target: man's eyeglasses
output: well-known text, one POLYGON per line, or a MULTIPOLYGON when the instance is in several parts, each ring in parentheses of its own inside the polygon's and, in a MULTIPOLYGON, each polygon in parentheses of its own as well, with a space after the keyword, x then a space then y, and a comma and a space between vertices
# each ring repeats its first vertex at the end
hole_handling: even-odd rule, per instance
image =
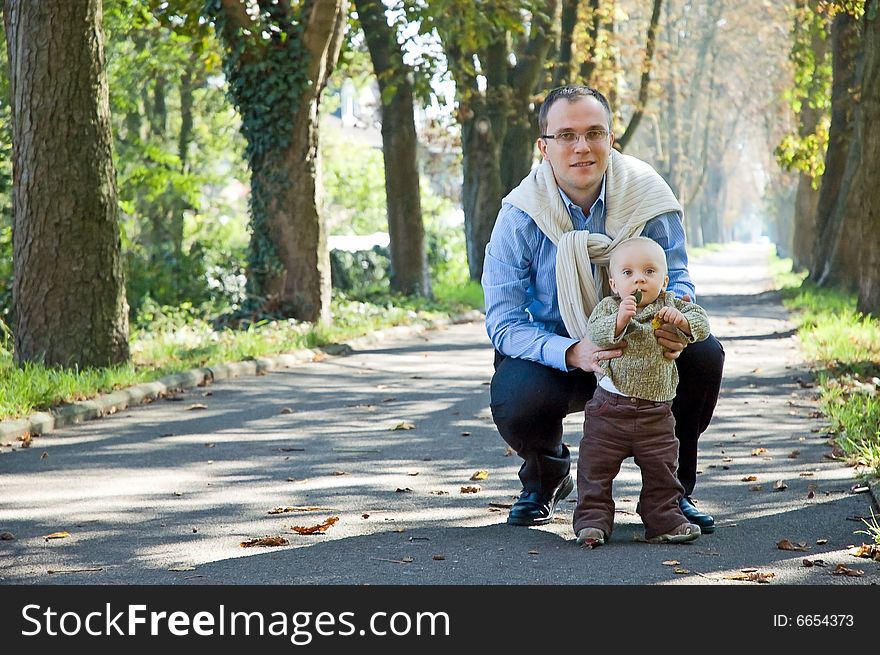
POLYGON ((593 143, 602 141, 608 137, 609 132, 603 129, 592 129, 582 133, 578 133, 574 131, 567 130, 558 132, 552 135, 540 135, 544 139, 554 139, 562 145, 571 146, 575 145, 579 140, 582 135, 587 142, 593 143))

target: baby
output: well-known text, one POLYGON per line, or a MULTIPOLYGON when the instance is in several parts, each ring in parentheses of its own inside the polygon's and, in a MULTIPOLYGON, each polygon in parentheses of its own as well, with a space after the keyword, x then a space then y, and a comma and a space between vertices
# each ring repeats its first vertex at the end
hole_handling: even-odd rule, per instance
POLYGON ((681 300, 666 290, 668 281, 665 251, 650 238, 636 237, 622 242, 614 249, 609 262, 610 286, 615 295, 607 297, 597 304, 588 321, 590 339, 601 348, 613 347, 625 338, 627 345, 621 356, 601 362, 605 375, 601 377, 593 397, 585 407, 584 435, 580 444, 577 473, 578 499, 573 521, 578 544, 591 548, 603 544, 612 534, 614 513, 612 484, 624 459, 633 456, 643 475, 639 510, 646 529, 645 539, 651 543, 678 543, 692 541, 700 536, 700 528, 686 520, 678 504, 684 490, 677 478, 678 442, 674 434, 675 420, 670 409, 679 379, 675 362, 664 357, 664 349, 657 342, 653 331, 665 323, 673 325, 691 342, 701 341, 710 334, 706 311, 694 303, 681 300))

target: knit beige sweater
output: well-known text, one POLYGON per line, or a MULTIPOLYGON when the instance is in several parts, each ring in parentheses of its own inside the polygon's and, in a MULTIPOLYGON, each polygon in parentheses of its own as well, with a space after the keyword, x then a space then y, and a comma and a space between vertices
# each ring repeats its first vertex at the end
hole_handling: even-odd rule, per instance
POLYGON ((581 339, 587 334, 586 318, 600 299, 610 293, 607 278, 607 266, 612 252, 621 241, 641 233, 647 221, 662 214, 682 209, 666 182, 650 165, 636 158, 612 149, 606 174, 605 202, 607 206, 604 235, 575 229, 559 192, 551 165, 546 160, 526 177, 503 201, 521 209, 531 216, 543 233, 557 246, 556 277, 560 312, 567 331, 572 338, 581 339), (594 280, 592 265, 597 265, 598 274, 594 280))
POLYGON ((595 307, 588 321, 589 338, 600 348, 612 347, 624 339, 628 342, 622 356, 601 362, 601 366, 618 390, 625 395, 657 402, 664 402, 674 399, 679 377, 674 360, 669 360, 663 356, 664 347, 657 343, 651 323, 658 311, 665 305, 674 306, 682 312, 690 325, 691 335, 688 339, 691 343, 704 340, 709 334, 710 329, 707 313, 699 305, 676 298, 672 292, 662 293, 655 301, 638 311, 620 337, 615 339, 617 314, 621 299, 615 296, 607 296, 595 307))

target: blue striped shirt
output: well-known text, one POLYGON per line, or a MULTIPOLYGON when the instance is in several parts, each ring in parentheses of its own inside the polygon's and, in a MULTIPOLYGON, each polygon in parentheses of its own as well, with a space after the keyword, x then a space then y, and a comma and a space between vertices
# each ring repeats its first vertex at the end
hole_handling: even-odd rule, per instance
MULTIPOLYGON (((565 353, 577 340, 570 338, 562 321, 558 303, 556 283, 556 246, 540 229, 527 213, 509 204, 503 204, 486 249, 482 281, 485 299, 487 332, 494 347, 504 355, 538 362, 566 372, 565 353)), ((668 289, 680 297, 686 294, 695 302, 696 296, 689 273, 684 231, 680 212, 670 212, 653 218, 646 223, 642 235, 656 240, 666 252, 669 280, 668 289)), ((560 190, 561 195, 576 229, 604 234, 605 224, 605 187, 604 179, 599 197, 591 207, 588 216, 560 190)))

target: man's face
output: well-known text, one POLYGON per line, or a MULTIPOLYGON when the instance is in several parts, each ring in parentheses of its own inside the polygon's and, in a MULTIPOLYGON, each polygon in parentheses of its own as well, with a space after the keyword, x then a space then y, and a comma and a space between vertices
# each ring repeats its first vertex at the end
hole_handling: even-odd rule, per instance
POLYGON ((612 290, 622 298, 633 294, 637 289, 642 291, 642 299, 638 306, 642 308, 657 299, 668 283, 666 272, 665 254, 659 247, 655 248, 641 243, 634 243, 619 247, 612 255, 609 265, 609 281, 612 290))
POLYGON ((550 108, 547 115, 547 126, 545 134, 552 135, 565 131, 572 131, 580 134, 597 129, 609 131, 609 135, 600 141, 591 142, 584 137, 578 138, 576 143, 569 145, 558 143, 556 139, 537 139, 541 154, 551 165, 558 186, 576 202, 585 195, 598 194, 603 176, 607 168, 614 135, 610 131, 607 114, 599 101, 592 97, 582 97, 571 102, 566 99, 557 100, 550 108))

